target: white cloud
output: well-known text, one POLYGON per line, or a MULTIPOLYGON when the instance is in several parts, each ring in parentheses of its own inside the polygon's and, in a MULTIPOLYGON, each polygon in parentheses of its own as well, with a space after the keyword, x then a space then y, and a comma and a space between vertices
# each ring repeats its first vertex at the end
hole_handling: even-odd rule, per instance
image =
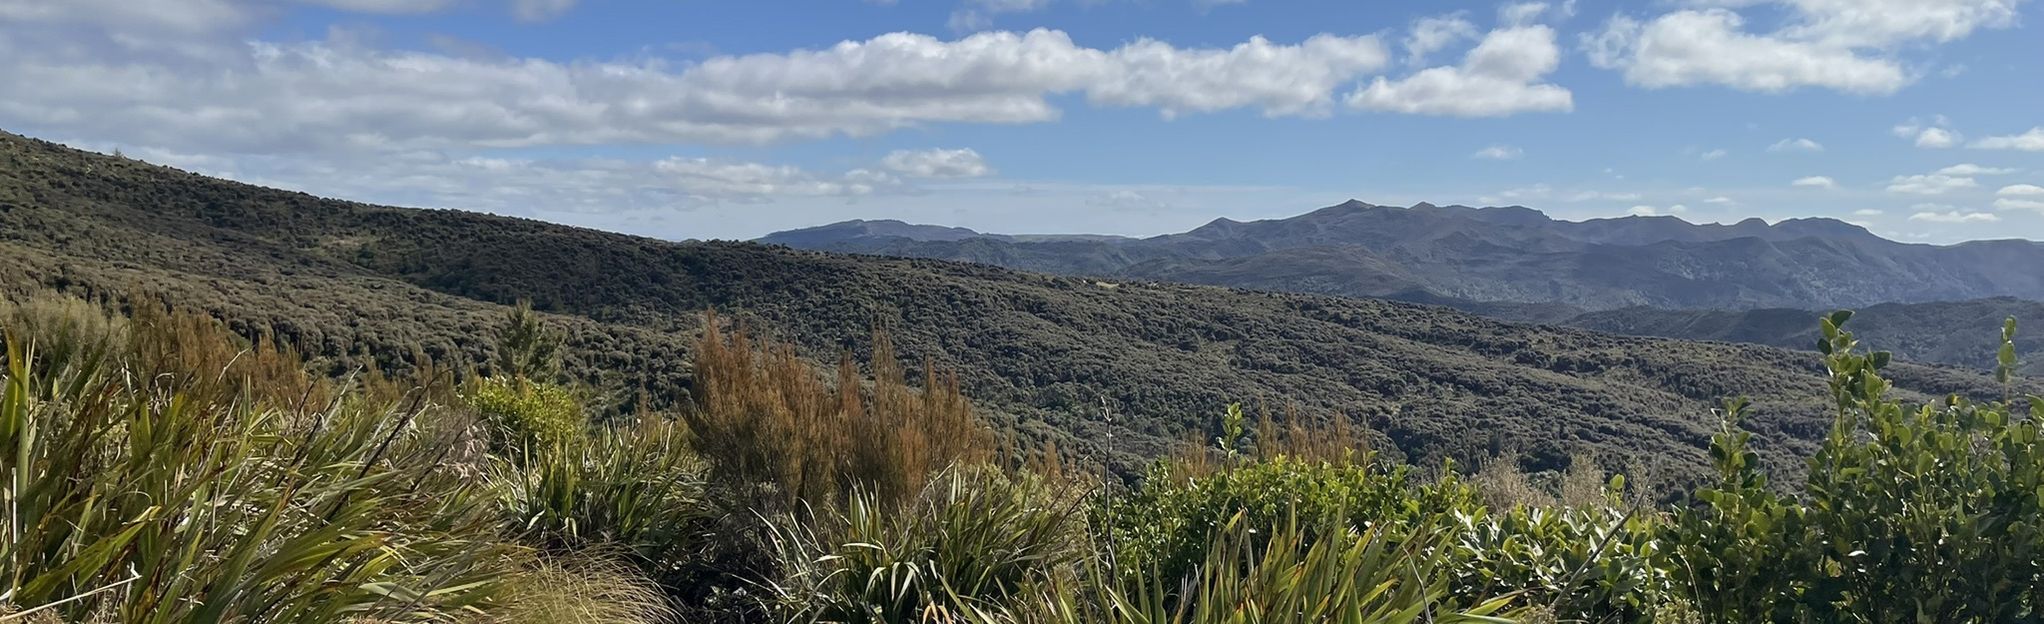
POLYGON ((1388 55, 1376 37, 1317 36, 1292 46, 1257 38, 1231 48, 1182 48, 1148 39, 1110 50, 1081 47, 1060 31, 982 33, 947 42, 924 34, 898 33, 811 50, 716 57, 680 67, 657 60, 578 62, 381 50, 341 40, 288 43, 251 42, 213 30, 233 12, 205 18, 174 14, 150 17, 114 11, 97 21, 65 4, 60 12, 4 2, 0 16, 0 84, 36 84, 0 100, 0 119, 50 133, 193 151, 264 153, 295 151, 440 149, 631 143, 758 143, 839 136, 866 136, 929 123, 956 122, 1015 124, 1053 121, 1061 114, 1048 98, 1076 92, 1098 106, 1152 106, 1167 115, 1248 107, 1270 115, 1318 115, 1333 109, 1335 91, 1384 66, 1388 55), (146 48, 105 43, 117 40, 151 42, 146 48))
POLYGON ((1572 94, 1568 89, 1539 81, 1557 68, 1561 57, 1553 29, 1546 26, 1517 26, 1490 31, 1465 57, 1460 65, 1428 68, 1395 81, 1380 77, 1347 97, 1347 104, 1359 109, 1417 114, 1469 117, 1492 117, 1524 112, 1564 112, 1573 110, 1572 94))
POLYGON ((2044 151, 2044 125, 2032 129, 2025 133, 2018 135, 1988 137, 1974 142, 1971 147, 1983 149, 1996 149, 2030 151, 2044 151))
POLYGON ((1916 138, 1916 146, 1926 148, 1939 149, 1952 147, 1958 144, 1963 138, 1956 133, 1942 128, 1925 128, 1916 138))
POLYGON ((1953 191, 1979 187, 1977 181, 1971 177, 1941 173, 1900 176, 1893 178, 1887 188, 1888 192, 1921 195, 1940 195, 1953 191))
POLYGON ((1729 197, 1720 196, 1709 198, 1704 200, 1704 203, 1719 205, 1735 205, 1739 202, 1729 197))
MULTIPOLYGON (((887 174, 864 169, 856 169, 835 177, 822 177, 792 166, 777 166, 754 163, 732 163, 703 158, 667 158, 652 163, 652 172, 665 179, 672 187, 701 198, 747 198, 756 199, 783 196, 853 196, 873 194, 885 188, 898 186, 899 182, 887 174)), ((489 168, 499 168, 494 162, 489 168)))
POLYGON ((1404 42, 1407 53, 1407 63, 1414 65, 1422 65, 1428 55, 1458 41, 1475 38, 1478 34, 1476 26, 1464 18, 1461 12, 1449 15, 1423 18, 1415 22, 1404 42))
POLYGON ((992 170, 975 150, 969 148, 955 149, 898 150, 887 155, 882 162, 885 168, 903 175, 920 178, 960 178, 981 177, 991 174, 992 170))
POLYGON ((1822 176, 1810 176, 1794 180, 1791 185, 1796 187, 1833 189, 1838 187, 1837 182, 1830 177, 1822 176))
POLYGON ((2002 187, 1996 194, 2003 197, 2044 197, 2044 188, 2036 185, 2024 184, 2019 184, 2002 187))
POLYGON ((1642 20, 1626 15, 1614 16, 1601 31, 1584 34, 1583 43, 1596 66, 1621 71, 1628 83, 1649 88, 1718 85, 1749 91, 1776 92, 1811 87, 1866 94, 1890 94, 1915 79, 1894 52, 1914 42, 1943 43, 1963 38, 1982 28, 2005 28, 2015 24, 2017 0, 1699 0, 1690 7, 1642 20), (1748 31, 1746 17, 1735 10, 1759 5, 1780 6, 1785 17, 1781 26, 1770 32, 1748 31))
POLYGON ((1995 201, 1994 206, 1999 210, 2028 210, 2044 212, 2044 200, 2009 198, 2000 198, 1995 201))
POLYGON ((1884 215, 1884 211, 1877 209, 1858 209, 1853 212, 1853 215, 1867 217, 1884 215))
POLYGON ((1087 200, 1089 205, 1120 210, 1143 211, 1156 211, 1169 208, 1169 204, 1151 197, 1139 191, 1124 189, 1101 194, 1087 200))
POLYGON ((1499 9, 1499 22, 1508 25, 1522 25, 1532 22, 1548 11, 1549 5, 1544 2, 1516 2, 1502 5, 1499 9))
POLYGON ((1950 166, 1939 170, 1935 174, 1951 176, 1968 176, 2001 175, 2011 174, 2019 171, 2011 168, 2003 168, 1987 167, 1969 163, 1950 166))
POLYGON ((1700 158, 1707 161, 1720 159, 1728 155, 1729 151, 1720 148, 1706 151, 1700 154, 1700 158))
POLYGON ((953 11, 948 20, 948 27, 955 31, 966 32, 981 30, 991 27, 994 17, 1000 14, 1030 12, 1040 10, 1049 6, 1051 0, 966 0, 959 8, 953 11))
POLYGON ((1503 145, 1493 145, 1484 148, 1472 154, 1471 158, 1491 160, 1515 160, 1523 157, 1523 150, 1515 146, 1503 145))
MULTIPOLYGON (((1330 109, 1332 91, 1386 65, 1389 53, 1375 36, 1344 37, 1322 34, 1295 45, 1280 45, 1258 36, 1228 49, 1182 49, 1157 40, 1141 39, 1108 53, 1092 52, 1105 57, 1097 74, 1086 76, 1082 87, 1090 101, 1098 104, 1157 107, 1168 116, 1186 112, 1204 112, 1247 107, 1259 108, 1268 116, 1325 114, 1330 109)), ((1033 66, 1045 60, 1024 56, 1007 60, 1033 66)), ((1068 47, 1069 39, 1058 33, 1068 47)))
POLYGON ((1643 194, 1632 192, 1579 191, 1560 198, 1569 202, 1604 201, 1612 201, 1627 202, 1638 201, 1644 198, 1643 194))
POLYGON ((512 0, 512 15, 523 22, 537 22, 549 20, 564 14, 570 10, 577 4, 578 0, 512 0))
POLYGON ((1770 152, 1787 152, 1791 151, 1808 152, 1820 152, 1825 149, 1821 144, 1806 138, 1796 138, 1792 139, 1784 139, 1773 144, 1766 149, 1770 152))
POLYGON ((1631 216, 1641 216, 1645 217, 1658 216, 1669 216, 1682 214, 1688 211, 1686 205, 1678 204, 1669 207, 1664 211, 1652 205, 1637 205, 1627 210, 1627 214, 1631 216))
POLYGON ((2000 217, 1992 213, 1976 212, 1962 212, 1955 209, 1943 212, 1922 211, 1911 215, 1908 220, 1942 223, 1959 223, 1992 222, 2000 221, 2000 217))

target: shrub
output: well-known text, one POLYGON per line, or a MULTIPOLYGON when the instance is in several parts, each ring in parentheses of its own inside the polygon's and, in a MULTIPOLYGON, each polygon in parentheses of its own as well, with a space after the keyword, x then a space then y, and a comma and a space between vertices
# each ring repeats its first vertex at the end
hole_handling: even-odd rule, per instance
POLYGON ((583 435, 588 424, 582 402, 574 391, 560 385, 517 378, 472 379, 463 393, 463 400, 497 436, 503 449, 546 448, 570 443, 583 435))
POLYGON ((926 368, 921 391, 909 388, 885 333, 875 332, 870 390, 849 358, 840 362, 834 385, 826 385, 789 345, 756 346, 743 327, 726 336, 714 314, 706 315, 704 335, 698 344, 695 369, 696 403, 683 417, 698 441, 696 446, 724 482, 767 485, 778 490, 769 495, 783 503, 835 504, 856 488, 885 501, 900 501, 921 491, 927 477, 950 466, 987 459, 993 446, 991 433, 981 426, 960 391, 957 377, 926 368))
POLYGON ((1409 467, 1387 465, 1370 458, 1352 465, 1302 461, 1280 456, 1267 461, 1250 462, 1200 478, 1172 481, 1169 467, 1153 467, 1142 486, 1128 496, 1105 503, 1094 511, 1108 530, 1122 567, 1136 569, 1154 567, 1165 576, 1184 575, 1205 558, 1218 530, 1235 518, 1249 527, 1276 527, 1289 517, 1320 518, 1337 513, 1357 530, 1379 524, 1409 524, 1474 505, 1472 492, 1458 483, 1428 484, 1415 477, 1409 467))
POLYGON ((1510 622, 1512 596, 1479 600, 1451 593, 1448 533, 1433 530, 1440 523, 1378 524, 1359 530, 1350 527, 1345 510, 1334 509, 1320 521, 1303 525, 1295 514, 1276 524, 1257 523, 1244 511, 1224 521, 1214 532, 1200 564, 1184 577, 1154 568, 1137 568, 1126 574, 1106 573, 1095 566, 1079 588, 1052 593, 1044 620, 1060 622, 1109 622, 1135 624, 1217 624, 1249 621, 1279 624, 1335 622, 1385 624, 1472 622, 1510 622))
POLYGON ((799 522, 784 522, 776 540, 786 575, 777 587, 783 620, 855 623, 948 622, 998 616, 1031 599, 1085 553, 1081 526, 1076 523, 1080 499, 1027 475, 1007 475, 986 468, 956 468, 937 476, 915 499, 899 509, 876 495, 863 493, 853 496, 841 515, 827 517, 819 528, 804 529, 799 522))
MULTIPOLYGON (((407 620, 460 617, 492 608, 516 568, 505 562, 513 549, 495 542, 484 509, 466 488, 430 489, 437 450, 408 443, 406 434, 419 411, 349 399, 306 405, 301 393, 287 401, 267 390, 302 392, 312 387, 289 373, 295 358, 278 350, 225 359, 240 348, 202 317, 168 316, 136 321, 126 343, 137 348, 102 359, 70 357, 43 365, 37 346, 52 343, 115 344, 120 339, 35 329, 6 340, 7 367, 0 384, 0 472, 0 503, 9 520, 0 530, 0 571, 6 603, 71 620, 126 622, 338 622, 348 618, 407 620), (219 365, 212 373, 178 367, 219 365)), ((116 322, 89 331, 116 331, 116 322)))
MULTIPOLYGON (((1879 373, 1891 360, 1886 352, 1860 353, 1852 334, 1841 329, 1851 314, 1843 311, 1823 319, 1821 343, 1838 414, 1831 434, 1812 461, 1801 504, 1771 492, 1748 445, 1751 435, 1736 429, 1744 404, 1734 401, 1726 411, 1726 429, 1712 443, 1719 484, 1696 495, 1701 504, 1681 512, 1665 539, 1672 543, 1670 568, 1706 619, 1717 621, 1761 619, 1860 622, 1999 622, 2036 620, 2044 603, 2044 532, 2037 519, 2044 516, 2044 447, 2040 447, 2040 398, 2030 396, 2031 415, 2019 418, 2009 402, 1977 404, 1953 397, 1911 410, 1887 396, 1891 386, 1879 373)), ((1998 374, 2006 383, 2014 367, 2014 320, 2005 324, 1998 374)))
POLYGON ((507 531, 536 546, 563 555, 581 551, 615 551, 654 578, 676 583, 695 550, 701 546, 704 521, 715 511, 708 497, 705 467, 686 448, 686 433, 673 423, 651 418, 636 425, 603 429, 585 437, 573 437, 550 446, 528 449, 521 461, 498 460, 489 476, 507 531))

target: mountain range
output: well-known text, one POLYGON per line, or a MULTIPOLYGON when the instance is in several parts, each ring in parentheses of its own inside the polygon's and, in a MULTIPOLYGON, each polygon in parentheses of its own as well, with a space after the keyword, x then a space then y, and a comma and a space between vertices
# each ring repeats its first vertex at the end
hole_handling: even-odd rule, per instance
MULTIPOLYGON (((1705 443, 1719 425, 1709 410, 1727 395, 1752 396, 1758 449, 1769 464, 1791 471, 1829 428, 1824 376, 1814 355, 1771 347, 1635 337, 1497 321, 1441 307, 1376 300, 1030 273, 980 264, 802 251, 750 242, 673 242, 478 213, 376 206, 242 184, 0 133, 0 298, 16 299, 44 291, 115 303, 144 297, 215 316, 244 336, 272 336, 339 376, 366 366, 399 372, 427 364, 457 369, 486 366, 493 348, 489 336, 510 303, 527 299, 566 335, 563 368, 571 378, 617 401, 612 412, 674 409, 690 392, 689 354, 707 308, 737 318, 821 364, 871 353, 871 327, 887 328, 907 361, 958 371, 965 390, 991 422, 1072 454, 1132 470, 1180 440, 1208 438, 1228 403, 1296 408, 1307 419, 1345 418, 1366 426, 1377 449, 1418 462, 1516 455, 1527 469, 1553 469, 1584 453, 1616 466, 1653 463, 1693 474, 1705 463, 1705 443)), ((1892 376, 1911 395, 1998 396, 2002 388, 1978 372, 1897 362, 1892 376)), ((1005 241, 953 232, 955 244, 1121 247, 1105 240, 1005 241)))
POLYGON ((1526 207, 1383 206, 1351 201, 1288 218, 1242 222, 1221 218, 1187 232, 1144 238, 1026 238, 884 221, 859 221, 770 234, 759 241, 808 249, 959 260, 1044 272, 1432 302, 1561 304, 1587 311, 1642 306, 1673 309, 1839 308, 2008 296, 2044 300, 2044 255, 2044 244, 2020 240, 1977 241, 1948 246, 1906 244, 1883 239, 1856 225, 1826 218, 1790 219, 1771 224, 1755 218, 1731 224, 1694 224, 1669 216, 1561 221, 1526 207))
MULTIPOLYGON (((1815 317, 1839 308, 1863 308, 1861 331, 1911 359, 1972 367, 1989 367, 1999 338, 1972 330, 2002 318, 2044 319, 2044 244, 2020 240, 1979 241, 1947 246, 1905 244, 1883 239, 1854 224, 1822 218, 1698 225, 1670 216, 1562 221, 1528 208, 1417 205, 1399 208, 1351 201, 1298 216, 1249 222, 1220 219, 1188 232, 1151 237, 1021 237, 890 221, 853 221, 768 235, 759 241, 806 249, 955 260, 1071 275, 1208 284, 1251 289, 1391 299, 1442 305, 1505 320, 1572 326, 1626 334, 1760 343, 1794 349, 1815 344, 1815 317)), ((2044 353, 2044 341, 2019 341, 2024 354, 2044 353)))

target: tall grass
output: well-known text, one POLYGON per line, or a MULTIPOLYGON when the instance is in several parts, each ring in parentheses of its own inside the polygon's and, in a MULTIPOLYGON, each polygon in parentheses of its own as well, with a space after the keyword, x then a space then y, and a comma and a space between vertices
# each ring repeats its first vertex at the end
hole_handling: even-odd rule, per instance
POLYGON ((784 502, 826 506, 842 501, 845 494, 859 489, 889 501, 901 501, 919 492, 929 476, 949 466, 989 459, 993 437, 977 420, 955 377, 926 367, 920 391, 908 385, 889 338, 882 332, 875 332, 870 382, 847 356, 836 369, 835 383, 826 383, 787 344, 757 343, 743 327, 727 333, 716 315, 707 313, 695 360, 696 404, 683 418, 697 439, 696 447, 726 481, 769 485, 784 502))
POLYGON ((292 371, 290 354, 262 347, 237 350, 221 329, 195 317, 152 311, 129 324, 92 319, 93 311, 73 305, 34 304, 16 311, 7 342, 7 367, 0 404, 0 466, 7 524, 0 528, 0 596, 17 609, 120 622, 327 622, 350 618, 421 620, 456 618, 492 605, 503 579, 514 571, 508 550, 488 539, 487 514, 462 492, 421 492, 432 475, 421 449, 402 440, 419 412, 402 405, 369 405, 333 398, 314 404, 324 386, 292 371), (55 310, 72 317, 70 322, 50 323, 55 310), (44 360, 41 345, 62 356, 44 360))

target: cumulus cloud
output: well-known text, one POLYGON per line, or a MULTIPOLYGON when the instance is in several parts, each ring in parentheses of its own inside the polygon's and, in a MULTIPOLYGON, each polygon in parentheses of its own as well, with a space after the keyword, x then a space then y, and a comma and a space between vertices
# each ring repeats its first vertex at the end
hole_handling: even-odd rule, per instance
POLYGON ((2017 169, 2007 168, 1988 167, 1969 163, 1964 163, 1943 168, 1937 171, 1936 174, 1951 176, 1971 176, 2004 175, 2017 172, 2017 169))
POLYGON ((1942 223, 1961 223, 1996 222, 2001 220, 1999 216, 1992 213, 1978 212, 1964 212, 1956 210, 1950 210, 1942 212, 1926 211, 1913 213, 1908 220, 1942 223))
POLYGON ((1491 160, 1515 160, 1523 157, 1523 151, 1520 147, 1505 145, 1493 145, 1484 148, 1472 154, 1472 158, 1491 160))
POLYGON ((1529 23, 1539 18, 1549 10, 1549 5, 1545 2, 1516 2, 1502 5, 1499 9, 1499 21, 1504 24, 1511 25, 1520 25, 1529 23))
POLYGON ((1787 152, 1791 151, 1804 152, 1820 152, 1825 149, 1820 143, 1806 138, 1796 138, 1792 139, 1784 139, 1769 146, 1766 151, 1773 152, 1787 152))
POLYGON ((1333 109, 1335 92, 1384 66, 1389 55, 1376 37, 1321 35, 1293 45, 1257 38, 1230 48, 1185 48, 1143 39, 1115 49, 1085 48, 1058 30, 982 33, 950 41, 901 32, 812 50, 715 57, 687 66, 654 60, 569 62, 378 49, 343 40, 282 43, 243 39, 230 6, 209 17, 201 9, 221 0, 183 0, 194 13, 106 10, 100 18, 66 3, 0 3, 0 84, 38 84, 0 101, 0 119, 49 133, 118 138, 125 142, 193 150, 263 153, 345 149, 387 150, 635 143, 756 143, 871 134, 936 122, 1033 123, 1060 117, 1049 97, 1077 93, 1098 106, 1152 107, 1168 115, 1249 107, 1270 115, 1318 115, 1333 109))
POLYGON ((1691 7, 1644 19, 1627 15, 1615 15, 1600 30, 1583 35, 1583 45, 1596 66, 1620 71, 1629 84, 1650 88, 1715 85, 1760 92, 1778 92, 1810 87, 1865 94, 1891 94, 1914 79, 1895 52, 1911 44, 1948 42, 1966 37, 1979 29, 2012 27, 2020 0, 1721 0, 1690 3, 1691 7), (1734 9, 1768 4, 1781 8, 1787 19, 1775 30, 1760 32, 1749 30, 1747 17, 1734 9))
POLYGON ((1797 179, 1790 183, 1793 187, 1799 187, 1829 189, 1833 189, 1839 186, 1836 181, 1829 177, 1823 176, 1810 176, 1797 179))
POLYGON ((1887 192, 1920 195, 1941 195, 1952 191, 1975 188, 1979 185, 1973 177, 1955 176, 1939 173, 1932 174, 1896 176, 1887 187, 1887 192))
MULTIPOLYGON (((1109 105, 1156 107, 1168 116, 1186 112, 1203 112, 1250 107, 1259 108, 1268 116, 1325 114, 1330 109, 1332 91, 1388 63, 1388 52, 1376 36, 1345 37, 1319 34, 1297 45, 1278 45, 1260 36, 1228 49, 1182 49, 1160 41, 1143 39, 1106 53, 1097 73, 1089 76, 1081 86, 1092 103, 1109 105)), ((1026 64, 1035 59, 1025 57, 1013 60, 1026 64)))
POLYGON ((1404 43, 1407 53, 1407 62, 1413 65, 1420 65, 1424 63, 1427 56, 1461 40, 1474 39, 1478 34, 1477 27, 1460 13, 1449 15, 1423 18, 1414 23, 1404 43))
POLYGON ((975 150, 968 148, 954 149, 899 150, 890 153, 881 161, 884 167, 896 173, 916 178, 960 178, 981 177, 991 174, 992 170, 975 150))
POLYGON ((1724 196, 1718 196, 1706 199, 1705 198, 1704 203, 1719 205, 1734 205, 1738 204, 1737 200, 1724 196))
POLYGON ((1877 209, 1858 209, 1853 212, 1853 215, 1867 217, 1884 215, 1884 211, 1877 209))
POLYGON ((1700 159, 1708 161, 1720 159, 1728 155, 1729 151, 1720 148, 1710 150, 1703 152, 1699 155, 1700 159))
POLYGON ((1540 81, 1558 67, 1561 55, 1553 28, 1538 25, 1508 27, 1490 31, 1464 58, 1460 65, 1428 68, 1396 80, 1379 77, 1347 97, 1349 106, 1364 110, 1464 117, 1493 117, 1525 112, 1566 112, 1574 109, 1572 94, 1568 89, 1540 81))
POLYGON ((2023 134, 2013 135, 1986 137, 1971 144, 1973 148, 2027 151, 2044 151, 2044 127, 2036 127, 2023 134))
POLYGON ((1997 193, 1998 198, 1993 205, 1999 210, 2030 210, 2044 212, 2044 187, 2027 184, 2019 184, 2002 187, 1997 193))

